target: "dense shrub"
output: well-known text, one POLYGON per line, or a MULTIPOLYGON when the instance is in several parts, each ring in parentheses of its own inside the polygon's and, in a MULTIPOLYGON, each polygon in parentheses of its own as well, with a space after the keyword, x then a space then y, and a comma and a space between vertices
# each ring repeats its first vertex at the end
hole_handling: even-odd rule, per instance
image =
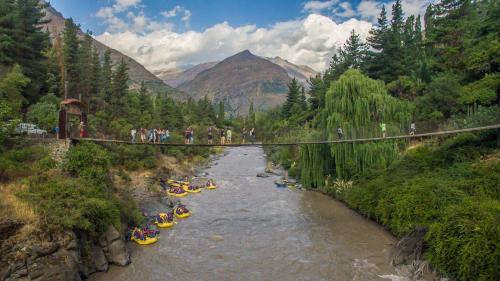
POLYGON ((498 280, 500 238, 500 228, 498 223, 500 219, 500 164, 494 159, 499 155, 494 132, 475 134, 464 134, 413 149, 385 170, 371 171, 359 177, 353 187, 342 193, 334 192, 333 185, 328 189, 329 193, 344 201, 353 208, 384 225, 396 235, 401 237, 417 227, 425 227, 430 229, 426 239, 428 247, 426 254, 432 264, 438 269, 460 280, 498 280))
POLYGON ((431 263, 445 271, 459 280, 500 280, 500 223, 500 204, 498 200, 491 200, 471 197, 462 201, 458 204, 449 206, 434 223, 430 224, 430 230, 427 235, 427 242, 429 246, 427 256, 431 263))
POLYGON ((109 172, 110 162, 110 157, 106 150, 105 150, 98 145, 90 143, 85 143, 80 145, 74 146, 66 153, 63 166, 65 171, 69 172, 72 176, 79 177, 89 180, 95 183, 104 183, 109 172))
POLYGON ((72 229, 81 230, 93 233, 97 233, 103 231, 107 225, 112 224, 118 227, 120 226, 120 211, 113 201, 108 198, 106 191, 102 188, 82 179, 77 179, 56 177, 45 181, 36 179, 32 179, 29 189, 20 196, 24 198, 35 205, 37 210, 49 225, 72 229))
POLYGON ((32 174, 35 167, 34 165, 38 166, 42 163, 38 163, 39 160, 43 159, 46 166, 50 167, 54 164, 49 155, 47 150, 41 146, 19 147, 17 146, 5 151, 0 154, 0 181, 6 181, 28 176, 32 174))

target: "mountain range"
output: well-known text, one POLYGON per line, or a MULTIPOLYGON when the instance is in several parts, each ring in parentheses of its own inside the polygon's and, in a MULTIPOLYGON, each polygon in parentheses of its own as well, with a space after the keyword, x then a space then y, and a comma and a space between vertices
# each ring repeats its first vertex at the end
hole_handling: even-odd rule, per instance
MULTIPOLYGON (((129 74, 131 82, 130 87, 133 88, 138 88, 141 82, 144 81, 147 87, 158 92, 166 92, 180 99, 185 99, 184 95, 179 91, 165 83, 159 78, 148 70, 142 65, 135 60, 114 49, 107 46, 93 38, 93 46, 101 56, 102 56, 108 48, 111 52, 111 59, 113 64, 117 64, 123 59, 128 64, 129 70, 129 74)), ((64 30, 64 25, 65 19, 63 15, 50 5, 45 9, 46 15, 46 19, 51 20, 43 28, 48 31, 52 39, 62 34, 64 30)), ((85 34, 80 31, 79 34, 82 38, 85 34)))
POLYGON ((204 70, 197 74, 193 80, 185 82, 178 86, 178 89, 188 94, 195 99, 199 99, 205 96, 216 102, 223 101, 226 106, 226 111, 237 113, 246 113, 252 101, 256 109, 268 109, 280 104, 285 100, 287 89, 287 85, 291 79, 285 69, 280 66, 260 57, 254 55, 247 50, 245 50, 222 61, 211 68, 204 70))
MULTIPOLYGON (((112 63, 117 64, 123 59, 129 66, 130 88, 138 88, 143 80, 147 87, 155 92, 170 94, 174 99, 185 100, 190 97, 196 99, 206 96, 214 102, 224 101, 226 107, 226 111, 238 114, 245 114, 248 110, 250 103, 253 102, 256 110, 265 110, 281 104, 286 99, 287 85, 291 79, 296 78, 307 90, 308 86, 307 80, 318 73, 307 66, 293 64, 279 57, 269 58, 257 56, 246 50, 218 62, 209 62, 196 65, 185 70, 178 69, 150 72, 142 65, 132 58, 93 39, 93 46, 102 56, 108 48, 111 52, 112 63)), ((63 34, 65 17, 50 5, 46 8, 46 18, 51 21, 44 25, 53 39, 63 34)), ((79 35, 83 37, 84 33, 80 31, 79 35)))

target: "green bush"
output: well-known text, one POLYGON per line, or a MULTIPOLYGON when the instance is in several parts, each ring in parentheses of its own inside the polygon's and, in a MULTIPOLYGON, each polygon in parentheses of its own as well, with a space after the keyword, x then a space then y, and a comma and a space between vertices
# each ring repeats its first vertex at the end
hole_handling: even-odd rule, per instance
POLYGON ((16 146, 3 152, 0 156, 0 181, 6 181, 16 179, 14 178, 27 177, 33 173, 33 169, 40 165, 39 160, 43 159, 43 164, 47 167, 55 165, 53 161, 45 148, 41 146, 19 147, 16 146))
POLYGON ((74 146, 66 153, 63 165, 64 170, 68 172, 73 176, 77 177, 81 177, 96 183, 103 183, 105 182, 109 172, 110 162, 110 157, 106 150, 105 150, 98 145, 90 143, 84 143, 79 145, 74 146))
POLYGON ((500 204, 498 200, 490 200, 483 198, 476 198, 470 197, 457 204, 449 206, 439 217, 436 222, 432 223, 426 238, 428 246, 427 257, 431 263, 459 280, 500 280, 500 238, 500 204))
POLYGON ((438 269, 460 280, 498 280, 497 274, 500 244, 499 222, 500 218, 500 165, 494 158, 499 156, 494 132, 477 134, 464 134, 426 145, 411 150, 403 157, 392 164, 387 170, 370 171, 358 177, 353 187, 340 194, 335 191, 332 185, 326 188, 327 192, 346 202, 348 205, 385 226, 396 235, 401 237, 417 227, 426 227, 430 229, 425 241, 429 246, 426 253, 432 265, 438 269), (493 159, 485 161, 489 156, 493 159))
POLYGON ((49 225, 78 230, 86 231, 92 233, 98 233, 104 230, 106 226, 112 224, 118 227, 120 226, 120 210, 108 197, 104 189, 94 185, 90 182, 83 179, 77 179, 57 177, 45 181, 36 179, 31 180, 29 190, 19 195, 35 205, 37 210, 46 220, 49 225))

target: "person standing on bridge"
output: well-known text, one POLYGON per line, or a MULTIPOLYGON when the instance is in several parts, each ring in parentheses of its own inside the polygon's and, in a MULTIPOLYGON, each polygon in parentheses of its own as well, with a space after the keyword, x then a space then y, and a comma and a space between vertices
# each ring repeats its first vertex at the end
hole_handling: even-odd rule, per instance
POLYGON ((213 144, 213 128, 210 126, 208 129, 208 144, 213 144))
POLYGON ((410 133, 409 131, 410 135, 414 136, 413 135, 415 134, 416 130, 416 126, 414 122, 413 121, 410 125, 410 133))
POLYGON ((225 144, 225 131, 223 127, 221 130, 220 128, 220 144, 223 145, 225 144))
POLYGON ((165 142, 169 142, 170 140, 170 133, 168 129, 168 127, 165 131, 165 142))
POLYGON ((226 134, 226 136, 227 144, 231 144, 232 142, 232 133, 230 128, 228 128, 226 134))
POLYGON ((249 135, 250 133, 250 140, 252 144, 254 144, 256 140, 256 138, 255 129, 253 128, 251 129, 249 135))
POLYGON ((130 132, 131 136, 132 143, 133 142, 137 141, 136 140, 136 138, 137 130, 134 128, 132 128, 130 132))
POLYGON ((194 130, 191 126, 190 129, 190 138, 189 142, 190 144, 194 144, 194 130))
POLYGON ((248 135, 246 128, 243 128, 242 133, 242 142, 244 145, 247 137, 247 133, 248 135))
POLYGON ((343 131, 341 127, 338 127, 337 129, 337 133, 339 140, 342 140, 343 138, 343 131))
POLYGON ((188 127, 185 131, 184 133, 185 139, 184 143, 186 144, 190 144, 189 143, 191 137, 190 132, 190 128, 188 127))
POLYGON ((84 122, 82 122, 84 121, 80 122, 79 129, 79 134, 80 138, 84 138, 86 136, 85 132, 86 134, 85 128, 86 126, 84 122))
POLYGON ((146 129, 142 127, 140 129, 140 138, 142 143, 144 143, 146 139, 146 129))
POLYGON ((382 133, 382 137, 385 138, 386 138, 386 125, 385 123, 381 123, 380 126, 382 133))

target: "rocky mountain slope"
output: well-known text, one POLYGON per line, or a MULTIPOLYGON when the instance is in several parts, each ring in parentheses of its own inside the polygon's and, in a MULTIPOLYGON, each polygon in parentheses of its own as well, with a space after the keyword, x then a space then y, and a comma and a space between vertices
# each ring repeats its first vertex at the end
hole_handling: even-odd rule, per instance
POLYGON ((302 65, 297 65, 290 62, 278 56, 273 58, 265 58, 268 60, 284 68, 290 77, 294 77, 307 89, 309 88, 308 79, 315 76, 319 73, 314 70, 308 66, 302 65))
MULTIPOLYGON (((111 49, 111 58, 114 64, 119 62, 123 59, 128 64, 129 70, 129 74, 131 81, 130 88, 137 88, 143 80, 150 89, 161 92, 167 92, 178 98, 182 98, 183 94, 179 91, 166 84, 159 78, 149 71, 143 66, 133 59, 116 50, 109 47, 94 39, 93 40, 93 45, 102 56, 107 49, 111 49)), ((46 30, 50 33, 51 37, 54 38, 59 35, 61 35, 64 30, 64 16, 54 8, 49 5, 46 10, 46 17, 51 21, 45 25, 46 30)), ((83 37, 83 32, 81 34, 83 37)))
POLYGON ((226 110, 230 112, 244 114, 247 112, 250 102, 253 102, 256 109, 268 109, 280 104, 286 99, 287 83, 291 80, 284 68, 265 59, 254 55, 246 50, 220 62, 213 67, 201 72, 191 81, 185 82, 177 88, 196 99, 206 96, 215 101, 224 101, 226 105, 226 110))
MULTIPOLYGON (((173 87, 177 87, 183 83, 191 81, 201 72, 210 68, 214 67, 218 62, 209 62, 205 63, 199 64, 186 70, 178 69, 174 69, 159 71, 154 72, 155 75, 164 81, 164 82, 173 87)), ((307 90, 309 88, 308 79, 315 76, 319 73, 314 70, 308 66, 304 65, 297 65, 279 57, 269 58, 261 57, 272 62, 280 66, 285 69, 291 79, 295 77, 307 90)))
POLYGON ((162 71, 157 71, 153 73, 161 79, 170 86, 177 87, 182 84, 186 82, 191 81, 201 72, 205 70, 209 69, 215 66, 219 62, 208 62, 206 63, 198 64, 186 70, 178 69, 162 71))

